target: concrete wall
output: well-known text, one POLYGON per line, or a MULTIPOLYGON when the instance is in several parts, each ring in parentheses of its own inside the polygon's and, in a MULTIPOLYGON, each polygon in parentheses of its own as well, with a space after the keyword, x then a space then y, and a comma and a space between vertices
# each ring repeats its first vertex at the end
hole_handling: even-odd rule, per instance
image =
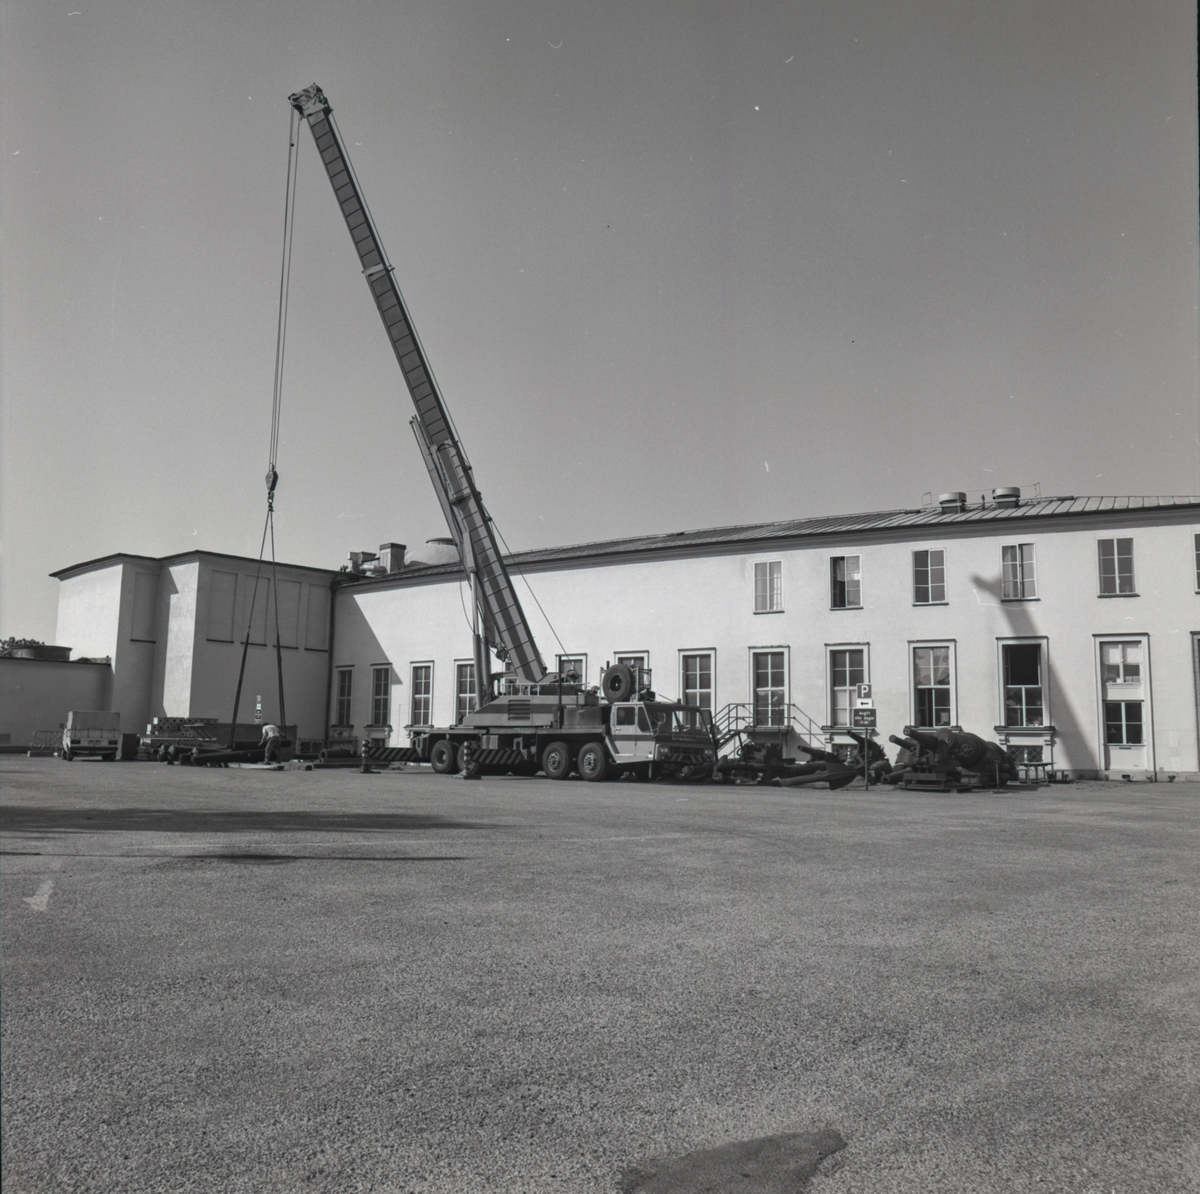
MULTIPOLYGON (((202 557, 199 565, 188 711, 193 715, 230 720, 255 579, 255 568, 221 557, 202 557), (230 620, 226 615, 230 591, 233 596, 232 637, 229 632, 230 620)), ((328 579, 303 569, 285 566, 276 569, 282 595, 281 634, 286 718, 302 737, 323 737, 329 657, 327 647, 329 620, 328 579)), ((251 721, 257 696, 261 696, 265 720, 279 720, 278 678, 274 637, 274 596, 270 592, 270 576, 259 579, 259 616, 246 653, 246 668, 238 720, 251 721)))
MULTIPOLYGON (((164 561, 132 556, 114 557, 60 580, 58 640, 75 648, 75 656, 111 656, 113 676, 110 699, 128 732, 142 731, 153 715, 230 718, 241 659, 241 641, 248 625, 256 562, 240 558, 197 553, 164 561)), ((282 599, 281 632, 287 721, 307 737, 323 737, 328 683, 329 571, 282 565, 277 570, 282 599)), ((268 571, 261 580, 238 720, 252 720, 256 696, 262 695, 265 718, 279 720, 278 684, 274 645, 275 608, 268 571)))
POLYGON ((30 746, 34 731, 57 730, 66 720, 68 711, 73 709, 106 710, 110 708, 112 669, 109 665, 0 657, 0 746, 30 746))
MULTIPOLYGON (((647 651, 657 691, 675 698, 680 692, 680 654, 708 649, 714 657, 714 708, 752 700, 751 660, 754 650, 776 648, 786 653, 788 699, 821 726, 832 721, 828 652, 840 645, 865 648, 883 738, 915 720, 912 667, 914 645, 930 642, 951 647, 953 723, 989 738, 1001 737, 1005 720, 1000 647, 1006 639, 1044 640, 1044 672, 1054 766, 1084 774, 1111 770, 1105 751, 1097 644, 1105 638, 1142 639, 1148 653, 1147 748, 1143 768, 1190 774, 1200 771, 1194 636, 1200 632, 1193 537, 1199 527, 1168 510, 966 526, 957 525, 867 534, 756 551, 656 559, 534 572, 530 580, 568 654, 587 654, 587 682, 596 684, 605 662, 624 652, 647 651), (1098 596, 1097 539, 1133 537, 1137 596, 1098 596), (1019 543, 1034 543, 1038 595, 1033 601, 1001 599, 1001 547, 1019 543), (922 548, 945 551, 948 600, 938 605, 914 605, 911 553, 922 548), (829 559, 840 554, 862 556, 862 609, 830 609, 829 559), (783 611, 754 613, 754 563, 782 562, 783 611)), ((454 663, 470 659, 469 595, 457 580, 417 584, 413 578, 343 588, 337 596, 334 666, 354 668, 354 725, 369 721, 372 666, 391 665, 393 743, 406 741, 400 729, 409 719, 411 665, 421 660, 434 662, 433 724, 454 721, 454 663)), ((560 649, 554 635, 519 578, 517 588, 549 667, 560 649)), ((1013 745, 1040 743, 1046 734, 1014 734, 1013 745)))

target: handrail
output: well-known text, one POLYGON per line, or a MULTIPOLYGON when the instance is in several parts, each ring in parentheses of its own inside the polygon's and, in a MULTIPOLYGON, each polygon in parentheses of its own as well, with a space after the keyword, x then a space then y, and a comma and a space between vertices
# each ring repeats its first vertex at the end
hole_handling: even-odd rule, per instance
POLYGON ((714 730, 720 747, 738 735, 751 732, 782 731, 794 731, 802 738, 814 744, 824 739, 821 725, 797 705, 790 703, 773 706, 769 712, 774 716, 771 723, 757 723, 755 719, 755 704, 751 702, 734 702, 723 707, 713 718, 714 730))

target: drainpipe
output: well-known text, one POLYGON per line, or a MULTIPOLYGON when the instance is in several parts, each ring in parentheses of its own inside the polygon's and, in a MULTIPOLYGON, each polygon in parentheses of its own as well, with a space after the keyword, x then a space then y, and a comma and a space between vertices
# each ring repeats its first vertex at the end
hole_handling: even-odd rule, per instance
POLYGON ((330 609, 327 648, 328 655, 327 666, 327 678, 323 736, 324 745, 328 749, 330 742, 329 735, 331 711, 332 691, 332 683, 334 671, 334 635, 335 623, 336 579, 330 579, 330 609))

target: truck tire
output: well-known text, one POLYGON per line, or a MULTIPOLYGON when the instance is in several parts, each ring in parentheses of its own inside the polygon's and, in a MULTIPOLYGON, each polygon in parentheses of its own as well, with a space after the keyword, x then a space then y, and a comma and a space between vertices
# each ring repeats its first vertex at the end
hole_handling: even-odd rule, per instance
POLYGON ((569 748, 565 742, 556 741, 549 744, 545 749, 542 756, 542 769, 548 778, 556 780, 566 779, 571 770, 571 760, 569 748))
POLYGON ((601 686, 604 697, 611 702, 626 700, 632 696, 635 688, 635 679, 633 670, 626 664, 617 664, 607 668, 602 677, 601 686))
POLYGON ((609 763, 606 751, 602 743, 593 741, 587 743, 580 749, 576 763, 577 770, 584 780, 591 782, 601 782, 607 777, 609 770, 609 763))
POLYGON ((475 741, 468 740, 458 745, 455 757, 457 770, 463 773, 467 772, 470 768, 474 755, 478 752, 479 744, 475 741))
POLYGON ((454 742, 449 739, 440 739, 434 745, 430 754, 430 762, 433 771, 438 774, 448 774, 452 772, 457 762, 457 749, 454 742))

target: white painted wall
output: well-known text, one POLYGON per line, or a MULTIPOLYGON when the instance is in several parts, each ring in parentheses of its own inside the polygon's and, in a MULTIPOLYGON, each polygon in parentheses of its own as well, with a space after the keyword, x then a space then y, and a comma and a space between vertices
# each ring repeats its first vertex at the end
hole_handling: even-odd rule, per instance
MULTIPOLYGON (((559 645, 521 579, 514 579, 547 665, 558 652, 588 655, 588 682, 597 684, 603 665, 621 652, 648 651, 656 689, 671 697, 680 695, 679 656, 683 650, 715 651, 714 707, 752 700, 750 655, 755 648, 784 647, 789 658, 789 699, 822 725, 831 719, 826 653, 833 644, 867 645, 881 734, 898 733, 915 718, 910 671, 914 641, 953 643, 956 685, 955 723, 991 739, 1004 720, 999 641, 1022 637, 1045 637, 1048 663, 1043 681, 1056 731, 1054 765, 1086 774, 1102 767, 1103 734, 1096 657, 1097 636, 1148 635, 1155 759, 1158 769, 1195 774, 1200 768, 1191 636, 1200 629, 1193 537, 1200 527, 1166 510, 983 525, 922 528, 920 533, 890 531, 721 555, 663 558, 534 572, 530 580, 563 645, 559 645), (1133 537, 1137 597, 1098 596, 1097 539, 1133 537), (1036 601, 1001 601, 1001 546, 1034 543, 1038 586, 1036 601), (912 552, 926 547, 946 552, 947 603, 920 607, 913 603, 912 552), (829 608, 829 558, 849 554, 862 556, 863 608, 849 611, 829 608), (755 561, 783 561, 783 613, 753 613, 755 561)), ((434 661, 434 724, 451 724, 454 714, 454 661, 471 659, 468 592, 457 580, 421 583, 411 578, 345 587, 337 595, 334 665, 354 667, 354 725, 368 721, 371 667, 386 662, 393 668, 393 743, 405 742, 411 663, 434 661)))

